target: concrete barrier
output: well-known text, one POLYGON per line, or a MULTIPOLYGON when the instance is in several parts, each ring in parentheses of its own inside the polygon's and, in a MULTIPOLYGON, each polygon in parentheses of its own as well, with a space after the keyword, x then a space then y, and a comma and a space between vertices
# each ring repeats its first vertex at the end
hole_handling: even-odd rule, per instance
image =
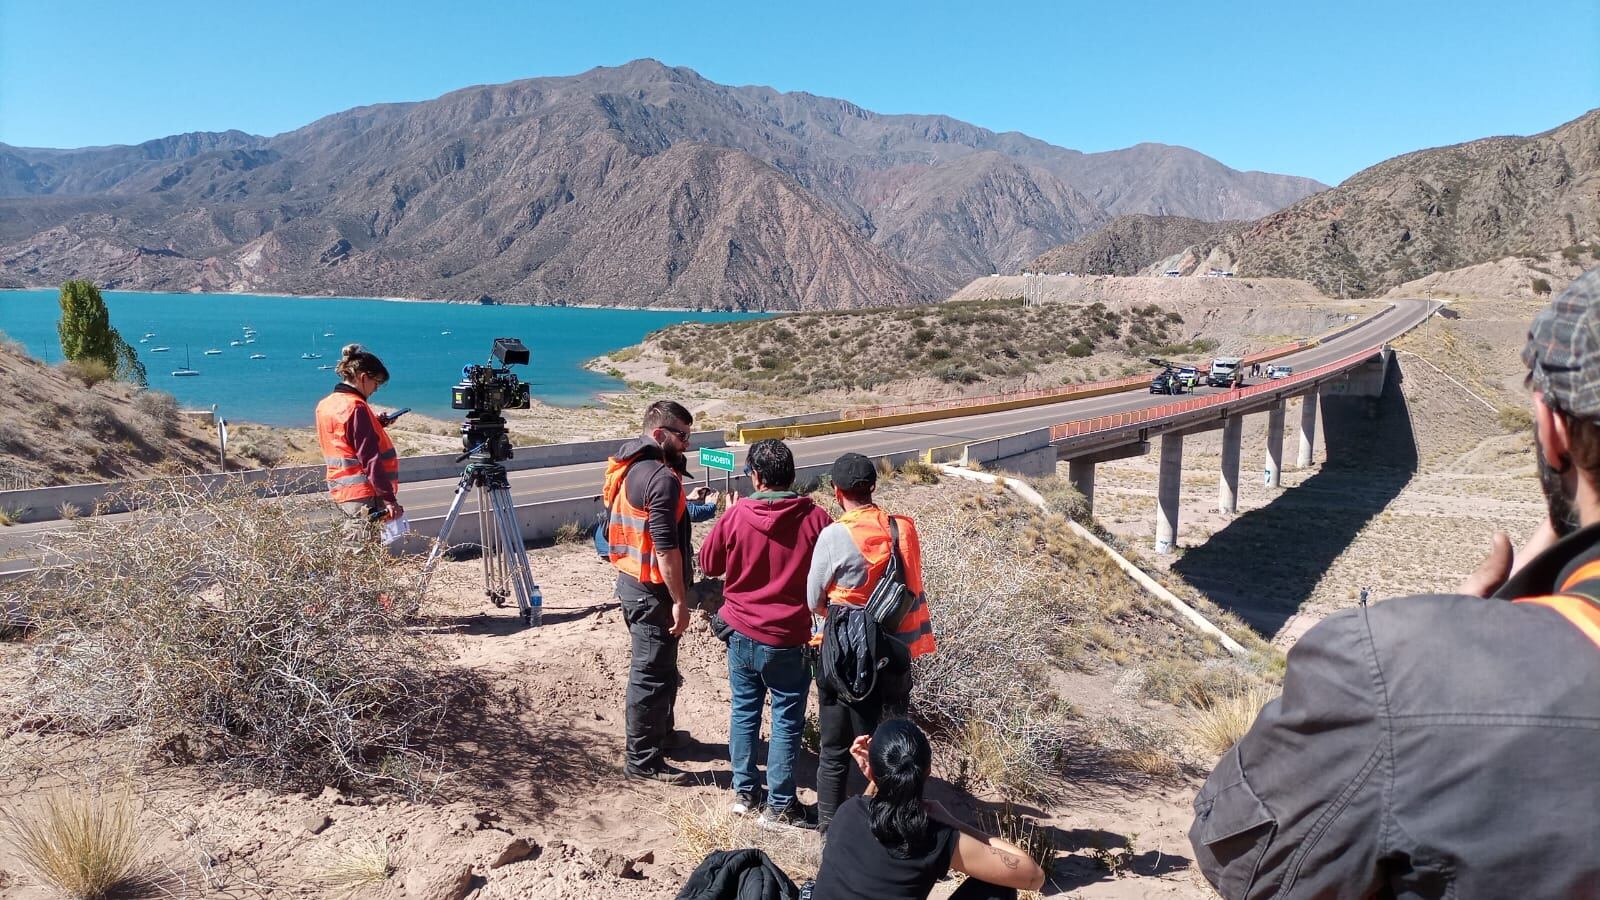
MULTIPOLYGON (((119 481, 0 491, 0 509, 7 510, 17 522, 59 520, 63 504, 71 504, 81 514, 124 511, 113 497, 140 484, 140 480, 119 481)), ((223 484, 262 485, 263 493, 284 494, 306 493, 325 490, 324 466, 309 465, 184 476, 180 479, 201 490, 211 490, 223 484)), ((513 459, 504 462, 508 472, 599 462, 609 457, 621 444, 633 438, 515 447, 513 459)), ((400 484, 457 477, 464 464, 456 461, 458 453, 444 453, 400 458, 400 484)), ((690 434, 691 449, 726 447, 723 431, 701 431, 690 434)))
POLYGON ((837 421, 845 417, 843 410, 830 410, 805 414, 771 418, 737 423, 732 430, 736 435, 742 431, 791 425, 813 424, 823 422, 837 421))

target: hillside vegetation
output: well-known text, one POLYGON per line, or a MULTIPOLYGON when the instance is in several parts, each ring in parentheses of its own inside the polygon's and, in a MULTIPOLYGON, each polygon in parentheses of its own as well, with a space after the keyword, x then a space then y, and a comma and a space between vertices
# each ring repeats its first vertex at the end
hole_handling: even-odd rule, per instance
POLYGON ((1312 196, 1257 221, 1242 230, 1200 242, 1168 262, 1188 273, 1219 267, 1244 275, 1301 278, 1334 295, 1342 288, 1353 296, 1372 295, 1423 276, 1514 256, 1540 257, 1557 252, 1583 258, 1600 238, 1600 109, 1547 132, 1529 137, 1496 137, 1403 155, 1364 170, 1334 188, 1312 196))
POLYGON ((760 321, 679 325, 650 335, 641 346, 611 355, 613 361, 630 362, 642 357, 666 363, 666 376, 682 382, 698 382, 774 396, 811 394, 821 391, 870 391, 891 383, 927 380, 958 388, 990 381, 1036 376, 1037 387, 1121 372, 1125 365, 1144 367, 1143 356, 1202 352, 1209 344, 1175 345, 1182 334, 1183 316, 1151 304, 1118 311, 1103 304, 1026 306, 1020 298, 979 301, 949 302, 922 308, 789 315, 760 321))
POLYGON ((26 355, 20 346, 0 335, 0 395, 7 399, 0 407, 0 471, 5 477, 0 489, 96 481, 215 470, 218 463, 214 432, 209 427, 181 415, 176 400, 169 395, 114 381, 97 381, 103 374, 73 366, 51 367, 26 355))

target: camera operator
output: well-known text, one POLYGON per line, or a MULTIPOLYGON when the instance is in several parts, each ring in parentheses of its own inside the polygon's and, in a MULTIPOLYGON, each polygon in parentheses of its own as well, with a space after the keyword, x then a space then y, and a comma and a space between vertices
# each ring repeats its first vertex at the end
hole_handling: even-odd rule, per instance
POLYGON ((398 518, 404 511, 397 499, 398 475, 398 455, 385 429, 392 420, 371 410, 367 399, 390 378, 387 369, 378 357, 358 344, 346 345, 334 370, 343 380, 316 407, 317 434, 326 465, 326 476, 331 498, 348 517, 362 521, 398 518))

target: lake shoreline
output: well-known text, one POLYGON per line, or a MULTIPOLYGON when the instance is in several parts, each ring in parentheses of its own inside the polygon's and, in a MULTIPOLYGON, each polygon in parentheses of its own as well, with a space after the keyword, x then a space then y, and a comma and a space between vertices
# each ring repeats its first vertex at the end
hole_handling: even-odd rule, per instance
MULTIPOLYGON (((586 303, 509 303, 496 301, 488 304, 472 301, 385 296, 313 295, 260 291, 230 291, 220 292, 102 289, 102 294, 146 294, 178 297, 187 296, 207 296, 220 297, 233 296, 266 297, 300 300, 339 300, 434 304, 492 308, 583 309, 658 312, 711 313, 737 315, 770 316, 802 312, 798 309, 756 310, 710 310, 692 307, 586 303)), ((13 292, 59 291, 59 285, 41 285, 32 287, 14 287, 0 288, 0 295, 13 292)))

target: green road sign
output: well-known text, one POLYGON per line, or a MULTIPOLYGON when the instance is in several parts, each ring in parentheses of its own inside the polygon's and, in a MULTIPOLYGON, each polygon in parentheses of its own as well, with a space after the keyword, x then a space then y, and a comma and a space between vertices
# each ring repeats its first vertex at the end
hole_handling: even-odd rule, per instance
POLYGON ((707 468, 712 468, 732 472, 734 468, 734 456, 732 451, 712 449, 701 449, 699 452, 701 465, 707 468))

